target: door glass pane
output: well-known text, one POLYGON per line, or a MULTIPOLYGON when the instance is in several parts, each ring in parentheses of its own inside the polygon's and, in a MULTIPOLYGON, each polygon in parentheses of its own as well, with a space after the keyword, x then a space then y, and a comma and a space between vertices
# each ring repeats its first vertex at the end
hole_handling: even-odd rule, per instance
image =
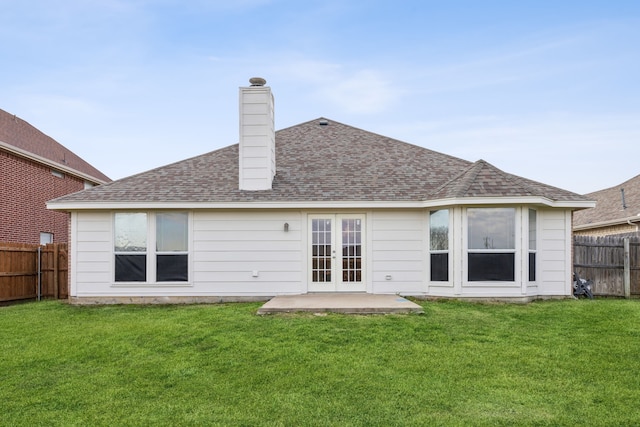
POLYGON ((343 219, 342 222, 342 274, 342 282, 360 282, 362 279, 361 271, 362 265, 361 259, 362 233, 362 223, 361 219, 343 219))
POLYGON ((331 256, 332 252, 331 243, 331 219, 312 219, 312 282, 331 282, 331 256))

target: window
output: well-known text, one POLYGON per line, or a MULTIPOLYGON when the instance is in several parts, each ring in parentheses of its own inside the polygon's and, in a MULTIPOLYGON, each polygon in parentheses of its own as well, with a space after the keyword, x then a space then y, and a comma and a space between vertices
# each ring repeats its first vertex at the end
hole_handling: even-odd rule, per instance
POLYGON ((188 282, 188 214, 184 212, 161 213, 115 213, 114 224, 115 282, 188 282))
POLYGON ((40 245, 44 245, 48 244, 53 243, 53 237, 54 237, 53 233, 47 232, 40 232, 40 245))
POLYGON ((188 215, 185 213, 158 213, 156 216, 156 279, 158 282, 175 281, 188 281, 188 244, 187 240, 188 220, 188 215))
POLYGON ((537 241, 537 212, 533 209, 529 209, 529 224, 528 228, 529 234, 529 261, 528 266, 529 270, 528 274, 530 282, 536 281, 536 263, 537 241))
POLYGON ((147 249, 147 213, 115 213, 115 234, 114 238, 115 266, 115 282, 146 282, 147 278, 146 271, 147 249))
POLYGON ((468 281, 515 281, 515 208, 469 208, 467 212, 468 224, 468 281))
POLYGON ((435 211, 431 211, 429 219, 430 227, 430 281, 448 281, 449 279, 449 217, 449 210, 439 210, 435 211))

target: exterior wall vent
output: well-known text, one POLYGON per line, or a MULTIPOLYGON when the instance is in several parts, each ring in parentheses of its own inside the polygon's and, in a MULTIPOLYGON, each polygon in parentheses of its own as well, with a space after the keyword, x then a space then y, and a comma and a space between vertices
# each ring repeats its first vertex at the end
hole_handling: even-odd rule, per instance
POLYGON ((259 87, 264 86, 266 85, 266 81, 264 78, 258 77, 252 77, 254 78, 250 78, 249 82, 252 87, 259 86, 259 87))
POLYGON ((327 126, 329 124, 327 120, 321 120, 320 122, 319 120, 319 125, 322 126, 327 126))

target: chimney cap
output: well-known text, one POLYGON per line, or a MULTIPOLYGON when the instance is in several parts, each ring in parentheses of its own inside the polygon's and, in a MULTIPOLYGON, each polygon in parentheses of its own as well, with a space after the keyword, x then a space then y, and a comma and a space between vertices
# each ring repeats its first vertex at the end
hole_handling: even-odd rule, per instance
POLYGON ((266 80, 264 78, 258 77, 251 77, 249 81, 252 87, 253 86, 263 86, 266 84, 266 80))

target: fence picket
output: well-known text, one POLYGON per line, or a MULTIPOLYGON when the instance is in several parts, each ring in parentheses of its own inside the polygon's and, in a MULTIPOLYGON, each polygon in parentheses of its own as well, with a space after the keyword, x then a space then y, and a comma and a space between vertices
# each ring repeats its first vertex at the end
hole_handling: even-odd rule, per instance
POLYGON ((625 296, 640 295, 640 236, 619 235, 615 236, 594 237, 590 236, 574 236, 573 240, 574 258, 574 270, 581 278, 590 279, 593 283, 593 291, 595 295, 608 296, 625 296), (628 273, 628 288, 625 288, 625 269, 628 273), (628 250, 625 252, 625 239, 628 239, 628 250))
MULTIPOLYGON (((31 299, 36 297, 37 278, 38 274, 37 263, 37 257, 39 245, 8 243, 0 243, 0 302, 24 299, 31 299)), ((60 243, 58 244, 49 244, 41 248, 42 297, 68 298, 67 244, 60 243)))

